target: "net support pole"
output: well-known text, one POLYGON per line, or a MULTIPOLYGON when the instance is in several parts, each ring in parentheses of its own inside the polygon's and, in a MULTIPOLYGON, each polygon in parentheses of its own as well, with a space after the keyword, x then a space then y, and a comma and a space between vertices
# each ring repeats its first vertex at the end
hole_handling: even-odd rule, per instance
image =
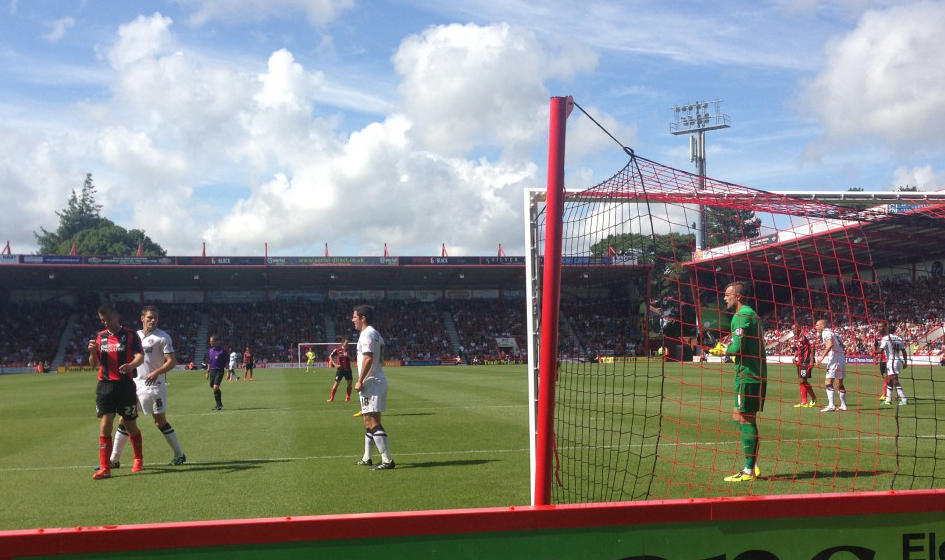
POLYGON ((561 270, 564 188, 564 166, 566 119, 573 105, 570 97, 552 97, 550 105, 550 117, 545 240, 542 285, 541 336, 539 355, 539 390, 536 447, 536 470, 534 496, 534 505, 550 505, 551 495, 554 404, 558 356, 558 334, 561 270))

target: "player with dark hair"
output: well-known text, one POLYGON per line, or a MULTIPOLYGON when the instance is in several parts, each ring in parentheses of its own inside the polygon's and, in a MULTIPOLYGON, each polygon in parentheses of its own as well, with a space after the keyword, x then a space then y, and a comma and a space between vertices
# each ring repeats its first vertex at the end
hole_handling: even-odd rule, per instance
POLYGON ((349 353, 348 348, 348 341, 346 337, 341 342, 340 346, 334 348, 329 356, 329 367, 337 367, 335 379, 330 391, 330 396, 327 402, 333 402, 336 391, 342 379, 347 380, 346 396, 345 401, 349 403, 351 392, 353 379, 349 353))
POLYGON ((207 372, 205 376, 210 382, 210 386, 213 392, 216 404, 213 410, 219 411, 223 409, 222 396, 220 385, 223 379, 229 356, 229 353, 217 335, 212 335, 209 340, 211 346, 207 352, 207 372))
POLYGON ((899 398, 898 406, 904 406, 909 403, 899 380, 899 375, 902 369, 908 367, 908 359, 905 342, 896 332, 896 324, 883 321, 880 325, 880 334, 883 335, 880 344, 880 349, 884 354, 886 366, 886 391, 885 398, 881 406, 892 406, 892 394, 894 387, 899 398))
POLYGON ((382 457, 382 463, 374 470, 384 470, 393 469, 395 465, 390 453, 387 434, 381 423, 381 414, 386 409, 387 389, 387 381, 382 369, 384 340, 380 334, 371 324, 373 317, 373 308, 365 304, 353 308, 352 321, 356 329, 360 333, 357 345, 357 361, 359 373, 355 388, 359 393, 364 422, 366 430, 364 455, 358 465, 372 465, 372 446, 376 446, 382 457))
POLYGON ((813 348, 808 334, 800 323, 794 323, 793 329, 795 344, 795 355, 793 360, 797 367, 800 389, 800 402, 793 407, 798 408, 804 407, 808 408, 812 408, 816 406, 816 396, 812 386, 809 381, 813 371, 814 365, 814 357, 813 348))
POLYGON ((846 393, 844 383, 846 358, 844 345, 839 335, 829 327, 826 320, 822 319, 815 322, 815 330, 821 338, 824 344, 824 349, 822 354, 815 365, 824 363, 826 368, 825 387, 828 399, 828 405, 820 410, 823 412, 847 410, 846 393), (839 393, 839 405, 835 407, 835 393, 839 393))
POLYGON ((878 364, 881 377, 883 381, 883 385, 879 397, 881 403, 886 400, 886 394, 888 385, 887 370, 887 364, 885 354, 881 347, 882 338, 887 331, 884 331, 884 325, 887 325, 886 321, 881 321, 877 323, 877 332, 874 338, 874 361, 878 364))
MULTIPOLYGON (((141 340, 144 353, 144 363, 138 367, 135 379, 137 397, 140 409, 143 414, 152 416, 155 426, 163 435, 174 454, 168 466, 178 466, 187 461, 179 443, 175 429, 166 421, 167 392, 166 373, 174 368, 177 363, 175 352, 170 335, 158 328, 159 312, 156 306, 150 305, 143 308, 141 314, 142 329, 137 332, 141 340)), ((120 468, 120 456, 129 437, 124 420, 120 420, 115 436, 113 449, 110 459, 110 468, 120 468)))
POLYGON ((244 374, 243 379, 246 381, 253 381, 254 363, 254 355, 252 351, 248 345, 244 350, 243 355, 244 374))
POLYGON ((143 469, 142 436, 136 423, 138 402, 135 383, 133 379, 137 367, 143 363, 144 355, 141 341, 135 331, 120 324, 118 312, 112 304, 104 304, 98 310, 98 316, 105 328, 90 339, 88 345, 90 366, 99 368, 98 383, 96 390, 96 411, 100 422, 99 455, 100 463, 99 468, 93 475, 94 481, 111 477, 110 457, 113 445, 111 434, 116 414, 120 415, 129 434, 134 450, 133 473, 143 469))
POLYGON ((736 365, 735 386, 736 401, 732 416, 738 428, 745 459, 745 467, 733 475, 723 478, 727 482, 740 482, 753 480, 758 476, 757 465, 759 442, 759 433, 756 417, 763 410, 766 388, 766 380, 767 368, 762 325, 759 316, 748 304, 752 294, 751 285, 744 281, 735 281, 725 287, 724 298, 727 308, 736 312, 731 322, 732 342, 725 350, 725 354, 733 356, 736 365))

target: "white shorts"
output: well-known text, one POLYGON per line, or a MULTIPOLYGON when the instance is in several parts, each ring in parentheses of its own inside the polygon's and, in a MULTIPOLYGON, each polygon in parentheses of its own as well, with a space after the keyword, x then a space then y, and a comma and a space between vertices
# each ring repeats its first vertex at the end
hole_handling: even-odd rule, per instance
POLYGON ((387 383, 386 378, 381 379, 370 377, 365 380, 359 393, 362 413, 380 413, 386 411, 387 389, 387 383))
POLYGON ((902 369, 903 364, 902 360, 891 361, 887 362, 887 368, 886 375, 899 375, 902 369))
POLYGON ((828 362, 826 366, 826 379, 843 379, 845 376, 845 366, 839 362, 828 362))
POLYGON ((145 415, 160 414, 166 414, 167 394, 166 384, 162 380, 153 386, 141 385, 137 386, 137 394, 141 413, 145 415))

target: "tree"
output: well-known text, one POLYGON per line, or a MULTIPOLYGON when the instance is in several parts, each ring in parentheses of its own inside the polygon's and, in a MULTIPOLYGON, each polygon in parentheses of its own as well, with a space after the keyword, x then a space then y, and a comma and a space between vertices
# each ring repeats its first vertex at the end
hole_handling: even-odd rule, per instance
POLYGON ((848 189, 848 192, 864 192, 864 189, 860 187, 852 187, 848 189))
POLYGON ((755 238, 759 236, 761 220, 757 218, 753 211, 719 207, 711 207, 706 209, 705 216, 708 246, 713 247, 726 245, 739 240, 755 238))
POLYGON ((918 192, 919 190, 917 186, 911 186, 907 184, 908 185, 900 186, 896 189, 901 192, 918 192))
POLYGON ((136 254, 139 243, 142 243, 143 253, 148 256, 163 256, 167 252, 152 240, 140 229, 127 230, 101 215, 100 211, 102 206, 95 201, 96 192, 91 173, 87 173, 80 195, 73 190, 65 209, 56 213, 60 220, 58 228, 53 233, 40 226, 40 233, 34 233, 39 244, 39 254, 66 254, 70 252, 74 241, 80 254, 93 255, 121 256, 136 254))
POLYGON ((677 261, 686 262, 691 260, 691 252, 694 246, 695 238, 694 234, 681 234, 677 232, 651 235, 633 233, 629 233, 607 236, 591 246, 590 251, 595 256, 608 256, 610 249, 621 255, 636 256, 640 264, 653 264, 656 260, 673 262, 677 261))

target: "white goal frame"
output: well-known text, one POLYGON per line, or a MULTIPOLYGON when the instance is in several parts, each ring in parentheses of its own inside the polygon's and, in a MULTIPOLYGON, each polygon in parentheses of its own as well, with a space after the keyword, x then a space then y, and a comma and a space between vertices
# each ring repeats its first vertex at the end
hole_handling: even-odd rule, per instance
MULTIPOLYGON (((297 368, 304 368, 307 363, 307 358, 304 362, 302 359, 303 354, 301 350, 303 347, 336 347, 340 345, 341 341, 335 342, 301 342, 297 344, 297 368)), ((329 367, 326 361, 316 361, 315 367, 329 367)), ((348 345, 356 347, 357 342, 349 342, 348 345)))

